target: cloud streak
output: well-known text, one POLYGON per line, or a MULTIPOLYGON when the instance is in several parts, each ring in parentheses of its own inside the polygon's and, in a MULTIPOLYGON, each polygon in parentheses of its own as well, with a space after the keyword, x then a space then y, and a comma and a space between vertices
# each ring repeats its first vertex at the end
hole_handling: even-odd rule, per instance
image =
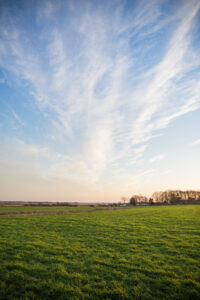
POLYGON ((166 154, 162 153, 164 154, 159 154, 155 156, 150 159, 150 163, 158 162, 165 158, 166 154))
POLYGON ((198 139, 196 140, 189 145, 192 147, 200 145, 200 139, 198 139))

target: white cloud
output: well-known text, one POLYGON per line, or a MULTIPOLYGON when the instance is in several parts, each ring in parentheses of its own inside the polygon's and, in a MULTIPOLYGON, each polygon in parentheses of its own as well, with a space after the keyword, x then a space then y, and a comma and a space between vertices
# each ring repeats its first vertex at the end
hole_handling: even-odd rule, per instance
POLYGON ((22 126, 26 125, 25 124, 16 112, 12 109, 11 110, 12 114, 17 122, 22 126))
POLYGON ((198 139, 196 140, 190 144, 191 147, 200 145, 200 139, 198 139))
MULTIPOLYGON (((185 97, 183 97, 182 105, 178 106, 176 104, 173 106, 174 112, 168 112, 163 116, 162 108, 166 110, 169 103, 170 98, 174 99, 176 94, 178 98, 179 88, 184 89, 186 84, 183 80, 181 80, 185 73, 188 72, 186 61, 186 55, 189 51, 189 41, 190 37, 189 32, 191 28, 193 19, 197 13, 200 7, 200 3, 195 1, 190 2, 190 6, 186 5, 183 9, 185 15, 171 39, 168 50, 162 61, 153 69, 153 75, 151 70, 151 76, 153 79, 148 82, 147 87, 140 91, 140 96, 144 104, 142 111, 139 116, 133 124, 133 129, 132 133, 133 143, 140 142, 148 134, 167 126, 173 119, 191 111, 199 108, 200 104, 198 95, 199 91, 199 84, 197 80, 193 82, 185 97), (177 77, 180 85, 176 85, 177 77), (195 91, 195 94, 191 91, 195 91)), ((194 65, 190 65, 190 68, 196 67, 196 62, 194 65)))
POLYGON ((38 13, 37 17, 39 22, 40 21, 44 19, 44 18, 48 19, 52 19, 51 18, 55 12, 59 4, 59 1, 57 1, 57 5, 56 6, 54 2, 50 0, 47 0, 45 1, 41 4, 41 1, 39 1, 38 13))
POLYGON ((36 144, 27 144, 17 138, 12 140, 7 140, 1 143, 1 147, 0 156, 2 162, 13 162, 16 166, 16 164, 20 164, 22 169, 29 169, 29 173, 35 176, 35 175, 46 180, 55 180, 59 179, 66 180, 71 180, 79 184, 83 184, 87 185, 92 183, 95 184, 96 179, 93 172, 91 172, 84 161, 79 158, 73 158, 66 155, 62 155, 56 152, 50 151, 47 147, 42 147, 36 144))
POLYGON ((142 154, 145 150, 147 146, 148 145, 144 145, 142 146, 141 146, 135 149, 134 152, 137 154, 142 154))
POLYGON ((166 154, 162 153, 163 154, 159 154, 153 157, 149 160, 150 162, 151 163, 158 162, 165 158, 166 154))

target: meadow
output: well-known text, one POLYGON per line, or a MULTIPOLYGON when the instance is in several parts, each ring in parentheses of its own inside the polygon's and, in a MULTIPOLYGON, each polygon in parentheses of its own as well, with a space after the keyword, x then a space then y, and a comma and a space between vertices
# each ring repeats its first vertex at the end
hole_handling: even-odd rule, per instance
POLYGON ((73 213, 64 215, 4 216, 0 217, 0 299, 189 299, 193 300, 200 299, 200 206, 164 206, 162 207, 141 207, 122 210, 108 211, 85 212, 78 214, 73 213))
POLYGON ((3 212, 31 212, 50 211, 66 211, 71 210, 69 211, 76 210, 82 210, 95 209, 106 208, 103 206, 94 206, 96 207, 88 206, 0 206, 0 213, 3 212))

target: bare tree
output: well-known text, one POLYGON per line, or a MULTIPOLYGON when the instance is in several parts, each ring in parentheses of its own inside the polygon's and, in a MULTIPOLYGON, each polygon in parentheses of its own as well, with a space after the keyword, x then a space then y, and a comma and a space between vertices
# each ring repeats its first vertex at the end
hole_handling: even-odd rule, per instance
POLYGON ((127 202, 127 198, 125 197, 121 197, 121 201, 125 204, 127 202))

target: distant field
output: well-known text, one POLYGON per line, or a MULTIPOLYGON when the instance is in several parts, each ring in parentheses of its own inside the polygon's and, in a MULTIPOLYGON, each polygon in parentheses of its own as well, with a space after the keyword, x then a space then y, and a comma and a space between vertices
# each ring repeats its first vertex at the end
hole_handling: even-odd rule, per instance
POLYGON ((24 212, 41 211, 51 211, 76 210, 82 210, 100 208, 104 208, 101 206, 97 206, 93 207, 89 206, 79 206, 75 207, 71 206, 0 206, 0 212, 24 212))
POLYGON ((124 210, 104 211, 77 214, 9 217, 0 217, 0 299, 149 299, 200 299, 200 206, 171 206, 167 207, 154 207, 132 208, 124 210))

